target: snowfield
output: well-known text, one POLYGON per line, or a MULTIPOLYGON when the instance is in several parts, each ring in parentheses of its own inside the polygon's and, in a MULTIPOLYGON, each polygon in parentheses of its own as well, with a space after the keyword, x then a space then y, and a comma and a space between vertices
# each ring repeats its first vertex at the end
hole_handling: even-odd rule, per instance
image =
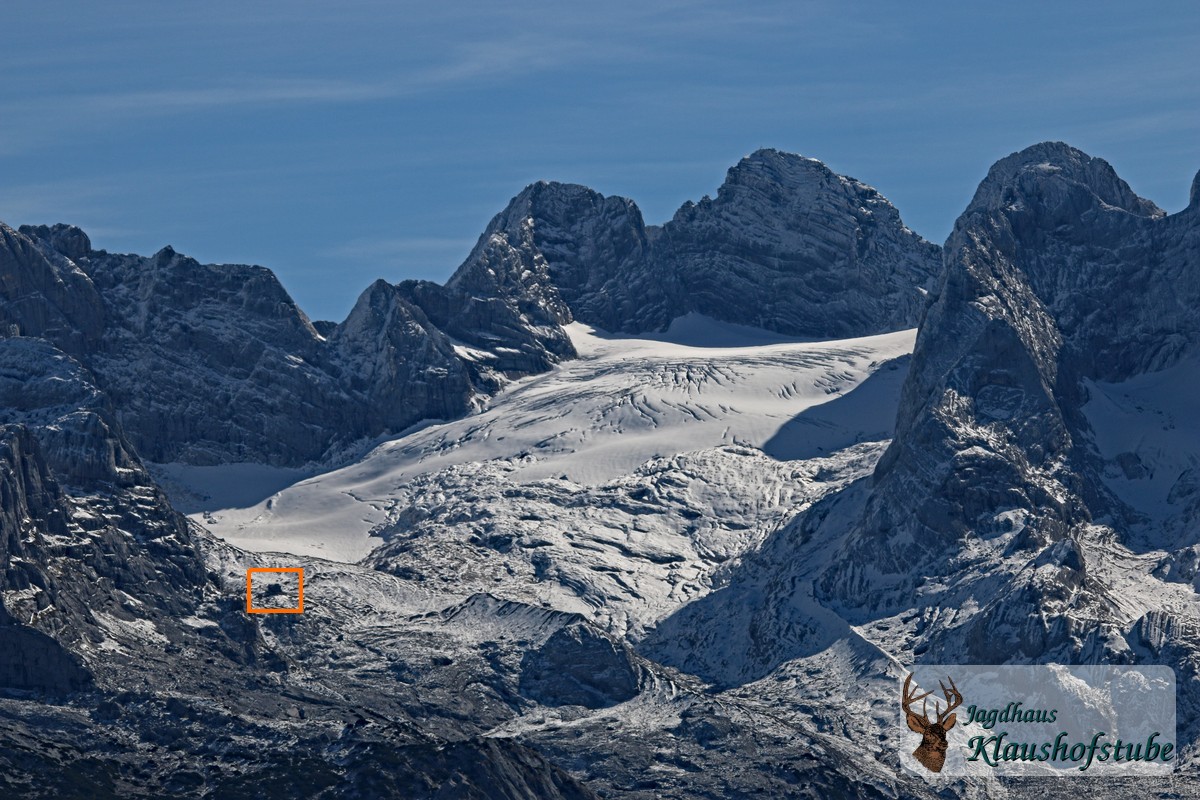
MULTIPOLYGON (((825 457, 856 444, 889 438, 898 396, 915 338, 915 330, 830 342, 790 341, 775 334, 688 315, 657 337, 617 338, 576 322, 567 328, 580 357, 544 374, 518 381, 496 396, 484 411, 461 419, 430 425, 381 444, 361 460, 343 468, 295 480, 304 473, 247 465, 216 467, 160 466, 173 498, 212 534, 244 549, 354 562, 368 555, 409 504, 437 499, 439 473, 460 493, 470 490, 471 472, 479 469, 479 481, 492 481, 497 469, 511 485, 557 479, 567 494, 595 489, 633 474, 648 462, 712 448, 733 447, 760 449, 768 461, 782 462, 825 457), (414 497, 412 487, 419 482, 421 497, 414 497)), ((742 469, 709 479, 748 484, 749 491, 779 492, 753 470, 742 469)), ((716 547, 725 557, 749 543, 751 536, 734 547, 716 547)), ((791 499, 779 494, 775 503, 791 505, 791 499)))
POLYGON ((1200 386, 1200 362, 1190 358, 1163 370, 1140 375, 1120 383, 1086 381, 1085 386, 1090 397, 1082 409, 1094 433, 1097 450, 1106 463, 1105 483, 1120 499, 1158 525, 1169 530, 1189 525, 1192 521, 1197 485, 1197 468, 1200 464, 1200 420, 1196 414, 1196 399, 1200 386))
MULTIPOLYGON (((382 443, 357 463, 312 476, 256 465, 204 468, 165 465, 156 470, 204 529, 226 541, 207 544, 209 563, 229 586, 239 586, 246 565, 306 566, 306 634, 295 641, 271 639, 281 649, 302 645, 305 682, 317 686, 333 675, 372 685, 383 675, 397 697, 456 710, 489 737, 523 742, 571 761, 581 752, 603 752, 612 738, 651 743, 658 752, 686 750, 689 768, 662 777, 694 789, 699 774, 711 775, 721 796, 722 750, 694 744, 678 731, 712 718, 737 752, 759 752, 756 776, 793 757, 798 742, 820 741, 835 763, 857 763, 818 711, 830 697, 870 712, 892 685, 821 684, 828 695, 813 703, 794 673, 831 665, 848 677, 900 673, 894 659, 811 597, 810 578, 843 538, 797 544, 792 521, 818 501, 841 492, 858 509, 863 486, 889 441, 916 331, 837 341, 807 342, 691 316, 657 337, 613 337, 578 323, 567 328, 581 358, 513 384, 476 415, 424 427, 382 443), (763 631, 781 647, 748 652, 759 605, 788 588, 777 582, 780 569, 806 586, 763 631), (704 685, 715 672, 761 677, 786 653, 776 686, 768 676, 739 691, 710 694, 704 685), (572 674, 582 669, 593 698, 526 676, 572 674), (663 640, 677 637, 680 648, 695 643, 713 660, 694 664, 663 640), (537 702, 510 700, 519 677, 521 691, 537 702), (639 642, 669 666, 648 660, 639 642)), ((887 783, 886 767, 856 765, 887 783)), ((892 740, 881 737, 872 754, 884 758, 892 740)), ((860 730, 879 735, 867 713, 860 730)))

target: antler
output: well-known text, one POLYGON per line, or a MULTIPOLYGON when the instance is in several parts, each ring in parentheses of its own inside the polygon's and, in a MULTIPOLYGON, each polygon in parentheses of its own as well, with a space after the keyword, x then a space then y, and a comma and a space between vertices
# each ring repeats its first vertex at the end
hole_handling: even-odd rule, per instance
MULTIPOLYGON (((910 692, 910 688, 913 675, 911 672, 907 677, 903 688, 902 709, 907 715, 917 716, 916 712, 911 709, 910 705, 918 700, 923 700, 933 693, 929 691, 919 695, 914 692, 910 692)), ((927 725, 929 723, 926 706, 923 701, 922 712, 920 717, 927 725)))
POLYGON ((963 702, 963 697, 955 685, 951 677, 947 676, 951 688, 947 689, 944 683, 939 680, 939 684, 945 697, 947 702, 947 708, 943 711, 938 712, 935 703, 935 712, 937 715, 937 722, 939 725, 943 723, 947 716, 963 702))
MULTIPOLYGON (((944 710, 940 708, 940 704, 935 701, 936 725, 943 725, 949 714, 963 703, 963 697, 954 683, 953 679, 947 676, 951 688, 946 687, 945 683, 939 680, 939 685, 948 705, 944 710)), ((902 709, 907 715, 918 716, 910 706, 918 700, 922 700, 922 711, 919 717, 927 724, 931 724, 927 715, 927 705, 925 699, 932 694, 932 690, 919 695, 910 688, 913 676, 911 672, 906 678, 903 691, 902 709)))

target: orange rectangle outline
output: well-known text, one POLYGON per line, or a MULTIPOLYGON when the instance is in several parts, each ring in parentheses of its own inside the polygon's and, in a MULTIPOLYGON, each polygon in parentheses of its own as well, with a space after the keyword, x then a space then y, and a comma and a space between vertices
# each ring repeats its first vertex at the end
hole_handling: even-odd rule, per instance
POLYGON ((304 613, 304 568, 246 568, 246 613, 252 613, 269 614, 273 613, 292 614, 304 613), (298 595, 299 605, 295 608, 256 608, 252 606, 252 573, 286 573, 289 572, 298 573, 298 595))

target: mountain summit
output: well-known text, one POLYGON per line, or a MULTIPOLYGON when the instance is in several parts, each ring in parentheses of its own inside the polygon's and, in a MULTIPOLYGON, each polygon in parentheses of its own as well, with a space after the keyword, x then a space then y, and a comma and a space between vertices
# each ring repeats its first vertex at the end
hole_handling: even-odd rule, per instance
POLYGON ((1200 356, 1200 220, 1196 205, 1170 216, 1134 193, 1109 164, 1061 143, 1046 143, 1013 154, 994 165, 945 245, 945 267, 919 335, 899 408, 895 439, 878 465, 863 514, 820 584, 825 597, 854 621, 878 617, 900 608, 956 608, 954 620, 924 627, 914 634, 934 658, 963 658, 979 663, 1019 660, 1093 661, 1134 658, 1139 620, 1156 613, 1197 546, 1194 439, 1188 395, 1200 356), (1112 571, 1135 553, 1149 561, 1134 569, 1137 591, 1113 584, 1112 571))
POLYGON ((733 166, 716 199, 687 204, 662 228, 647 227, 632 200, 603 196, 582 186, 541 182, 525 188, 488 226, 463 264, 444 286, 424 281, 378 282, 367 288, 344 323, 314 327, 267 268, 200 264, 168 247, 149 257, 95 251, 84 231, 65 225, 0 228, 0 265, 9 277, 0 289, 0 332, 45 338, 82 362, 113 401, 124 429, 142 456, 153 462, 204 464, 255 462, 287 466, 340 460, 378 435, 397 432, 423 420, 453 418, 468 412, 513 379, 545 371, 577 354, 562 326, 576 319, 610 331, 656 332, 687 313, 809 338, 843 338, 914 327, 938 264, 938 249, 904 227, 895 209, 875 191, 808 158, 762 149, 733 166))
POLYGON ((309 322, 266 268, 202 265, 167 247, 150 257, 105 254, 69 225, 0 230, 0 795, 15 796, 44 779, 55 798, 99 786, 110 796, 311 796, 521 798, 909 797, 1059 796, 1043 782, 931 782, 898 769, 916 729, 901 716, 900 688, 917 665, 1037 663, 1171 666, 1176 679, 1178 768, 1173 779, 1085 784, 1092 797, 1192 796, 1200 731, 1200 419, 1200 202, 1172 216, 1135 194, 1107 163, 1062 143, 1041 143, 996 162, 940 250, 909 231, 879 193, 808 158, 762 149, 735 165, 715 197, 687 204, 663 227, 646 226, 634 202, 568 184, 534 183, 496 216, 448 283, 374 281, 341 324, 309 322), (261 617, 248 608, 247 569, 304 569, 304 613, 261 617), (321 460, 320 472, 280 468, 321 460))
POLYGON ((686 203, 665 226, 646 226, 638 207, 628 199, 603 196, 582 186, 542 182, 526 188, 489 225, 472 254, 447 285, 493 294, 513 292, 535 298, 556 318, 570 317, 612 332, 643 332, 665 329, 674 318, 693 313, 791 335, 820 338, 861 336, 915 326, 939 266, 939 249, 905 228, 895 208, 872 187, 835 173, 815 159, 764 148, 748 156, 730 169, 715 198, 686 203), (511 257, 498 260, 495 248, 504 247, 511 257))

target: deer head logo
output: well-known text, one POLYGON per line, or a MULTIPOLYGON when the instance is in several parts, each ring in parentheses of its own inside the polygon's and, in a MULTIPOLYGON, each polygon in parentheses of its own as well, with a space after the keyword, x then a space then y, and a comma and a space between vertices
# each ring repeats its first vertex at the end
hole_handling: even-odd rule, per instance
POLYGON ((950 685, 949 690, 942 681, 938 681, 947 704, 945 709, 941 710, 935 698, 935 720, 931 721, 927 716, 926 699, 933 691, 917 694, 911 689, 912 673, 910 673, 903 684, 902 709, 905 713, 908 727, 923 737, 921 743, 913 753, 914 757, 924 766, 932 772, 938 773, 942 770, 948 746, 946 733, 955 725, 957 715, 951 712, 961 704, 963 699, 952 679, 948 678, 950 685), (922 700, 922 711, 919 715, 913 711, 912 706, 918 700, 922 700))

